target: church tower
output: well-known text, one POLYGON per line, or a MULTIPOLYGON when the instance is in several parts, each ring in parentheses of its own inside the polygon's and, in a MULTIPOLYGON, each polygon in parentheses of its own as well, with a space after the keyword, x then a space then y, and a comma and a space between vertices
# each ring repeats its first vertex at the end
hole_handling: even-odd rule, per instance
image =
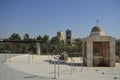
POLYGON ((57 37, 60 41, 63 40, 64 40, 63 32, 59 31, 58 33, 57 31, 57 37))
POLYGON ((71 45, 72 43, 72 31, 69 29, 67 29, 66 32, 66 43, 71 45))

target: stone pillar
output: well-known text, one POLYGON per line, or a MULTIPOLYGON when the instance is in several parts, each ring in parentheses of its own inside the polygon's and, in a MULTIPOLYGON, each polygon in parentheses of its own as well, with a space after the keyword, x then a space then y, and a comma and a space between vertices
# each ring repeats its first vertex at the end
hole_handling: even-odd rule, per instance
POLYGON ((86 42, 83 38, 82 45, 82 53, 83 61, 83 65, 86 65, 86 59, 85 61, 86 55, 86 42))
POLYGON ((92 67, 93 65, 93 42, 89 39, 87 42, 87 66, 92 67))
POLYGON ((16 42, 12 42, 10 46, 11 48, 11 52, 16 52, 16 48, 17 50, 16 46, 16 42))
POLYGON ((40 43, 38 42, 36 42, 36 52, 39 56, 41 52, 40 49, 40 43))
POLYGON ((115 67, 115 39, 112 39, 110 43, 110 67, 115 67))

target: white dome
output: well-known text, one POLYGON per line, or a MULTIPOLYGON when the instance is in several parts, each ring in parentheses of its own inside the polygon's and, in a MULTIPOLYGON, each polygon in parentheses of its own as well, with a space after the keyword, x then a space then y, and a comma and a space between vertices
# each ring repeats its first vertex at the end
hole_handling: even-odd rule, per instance
POLYGON ((91 36, 105 36, 105 33, 102 27, 98 26, 94 26, 91 31, 90 37, 91 36))

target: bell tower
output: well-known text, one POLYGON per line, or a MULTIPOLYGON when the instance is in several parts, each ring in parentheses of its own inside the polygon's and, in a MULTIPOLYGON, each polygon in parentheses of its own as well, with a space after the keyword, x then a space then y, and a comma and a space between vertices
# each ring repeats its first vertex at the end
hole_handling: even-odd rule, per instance
POLYGON ((69 29, 67 29, 66 32, 66 43, 71 45, 72 43, 72 31, 69 29))

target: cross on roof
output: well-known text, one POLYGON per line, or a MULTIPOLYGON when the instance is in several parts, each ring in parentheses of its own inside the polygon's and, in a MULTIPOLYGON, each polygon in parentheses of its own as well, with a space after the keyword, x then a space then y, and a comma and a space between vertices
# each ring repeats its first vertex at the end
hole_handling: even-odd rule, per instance
POLYGON ((100 22, 97 18, 96 23, 97 21, 97 27, 99 22, 100 22))

